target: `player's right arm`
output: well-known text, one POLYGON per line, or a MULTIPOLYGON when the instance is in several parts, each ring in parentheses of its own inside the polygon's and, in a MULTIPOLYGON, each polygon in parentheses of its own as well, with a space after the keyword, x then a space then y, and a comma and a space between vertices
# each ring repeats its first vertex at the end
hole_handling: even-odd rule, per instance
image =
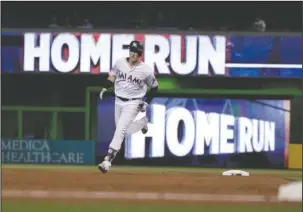
POLYGON ((150 72, 150 73, 146 80, 146 84, 150 87, 150 89, 146 96, 146 103, 149 104, 151 103, 149 102, 151 102, 153 98, 156 94, 158 90, 158 82, 153 72, 150 72))
POLYGON ((103 101, 104 100, 106 99, 108 95, 107 94, 107 90, 111 87, 112 87, 116 79, 116 76, 118 71, 117 66, 117 62, 116 62, 112 69, 109 71, 109 75, 106 81, 104 82, 103 87, 100 93, 100 97, 103 101))

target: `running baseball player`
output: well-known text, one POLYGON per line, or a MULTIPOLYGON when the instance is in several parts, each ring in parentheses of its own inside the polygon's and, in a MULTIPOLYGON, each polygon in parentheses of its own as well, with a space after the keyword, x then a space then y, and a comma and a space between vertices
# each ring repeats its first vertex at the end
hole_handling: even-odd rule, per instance
POLYGON ((140 119, 136 120, 137 115, 141 112, 145 112, 148 106, 158 89, 158 83, 151 68, 139 59, 143 52, 143 46, 140 42, 135 40, 130 43, 129 48, 129 57, 125 58, 125 57, 118 59, 109 73, 109 76, 105 83, 103 88, 100 93, 101 100, 105 100, 108 95, 108 88, 114 85, 115 93, 115 117, 116 129, 114 135, 110 144, 108 152, 103 162, 98 165, 99 170, 103 173, 106 173, 110 168, 115 157, 119 151, 126 136, 130 135, 140 130, 145 134, 148 130, 147 126, 148 120, 146 116, 140 119), (150 91, 147 93, 147 86, 150 86, 150 91), (145 94, 146 96, 144 101, 145 94))

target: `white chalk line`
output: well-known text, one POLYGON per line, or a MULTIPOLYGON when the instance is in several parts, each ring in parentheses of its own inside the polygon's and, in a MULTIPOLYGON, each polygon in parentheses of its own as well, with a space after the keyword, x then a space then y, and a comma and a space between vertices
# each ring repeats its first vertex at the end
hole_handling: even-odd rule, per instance
POLYGON ((25 190, 2 190, 2 197, 21 198, 56 198, 79 199, 93 199, 130 200, 168 200, 187 201, 216 202, 277 202, 278 200, 276 196, 254 195, 229 195, 207 194, 200 194, 178 193, 164 193, 148 192, 150 193, 142 192, 109 192, 95 191, 97 192, 89 191, 59 191, 25 190))

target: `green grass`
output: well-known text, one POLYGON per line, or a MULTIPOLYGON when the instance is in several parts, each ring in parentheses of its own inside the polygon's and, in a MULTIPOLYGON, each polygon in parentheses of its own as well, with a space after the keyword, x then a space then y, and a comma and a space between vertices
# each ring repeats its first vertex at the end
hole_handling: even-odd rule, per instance
POLYGON ((125 203, 115 202, 117 203, 93 202, 67 202, 67 203, 52 201, 28 201, 4 200, 2 203, 2 212, 64 212, 68 211, 73 212, 81 212, 85 211, 94 212, 104 212, 102 211, 114 212, 185 212, 183 211, 192 212, 257 212, 255 211, 262 212, 300 212, 303 205, 299 203, 289 204, 245 204, 232 204, 228 203, 214 204, 201 204, 195 203, 191 204, 187 203, 183 205, 179 203, 175 205, 173 202, 169 203, 156 203, 158 202, 143 203, 133 202, 125 203))
POLYGON ((285 179, 289 181, 302 181, 302 175, 297 174, 299 175, 295 176, 297 175, 289 176, 284 176, 284 180, 285 179))
MULTIPOLYGON (((117 172, 126 172, 124 171, 131 172, 168 172, 203 173, 221 173, 228 169, 212 168, 196 168, 164 167, 153 167, 123 166, 114 166, 110 171, 117 172)), ((33 169, 53 169, 76 170, 88 170, 92 171, 97 170, 96 166, 90 166, 68 165, 40 165, 22 164, 18 165, 8 164, 3 164, 1 168, 33 169)), ((241 169, 250 172, 251 175, 257 175, 261 174, 270 175, 279 175, 287 177, 288 176, 294 179, 302 179, 302 170, 286 170, 280 169, 282 170, 264 169, 241 169)))

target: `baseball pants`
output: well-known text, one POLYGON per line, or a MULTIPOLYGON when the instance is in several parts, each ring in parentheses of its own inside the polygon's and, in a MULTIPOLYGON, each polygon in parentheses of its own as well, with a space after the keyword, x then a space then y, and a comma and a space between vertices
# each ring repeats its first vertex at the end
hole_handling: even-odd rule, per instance
POLYGON ((116 97, 115 102, 115 117, 116 129, 112 140, 109 147, 112 149, 119 151, 123 142, 125 137, 137 132, 143 128, 148 122, 146 115, 141 113, 138 108, 140 103, 141 103, 141 100, 126 101, 122 101, 122 100, 116 97))

